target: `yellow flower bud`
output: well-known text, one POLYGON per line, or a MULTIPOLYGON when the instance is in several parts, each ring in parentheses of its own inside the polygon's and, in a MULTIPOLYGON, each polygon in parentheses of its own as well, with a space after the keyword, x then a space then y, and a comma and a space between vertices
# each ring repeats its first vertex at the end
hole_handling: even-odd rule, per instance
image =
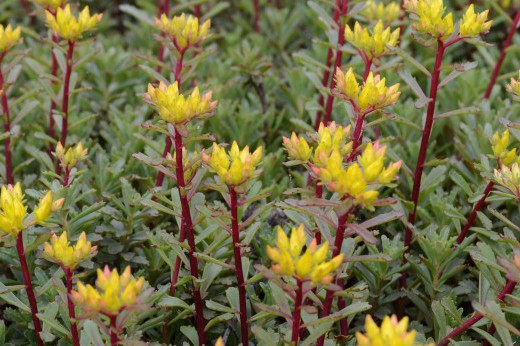
POLYGON ((58 7, 55 14, 54 14, 46 10, 46 18, 47 24, 54 33, 63 39, 71 41, 76 41, 86 32, 94 29, 101 20, 103 15, 101 14, 90 15, 89 7, 87 5, 80 13, 77 18, 71 13, 71 9, 68 3, 64 8, 58 7))
POLYGON ((511 93, 515 96, 520 97, 520 70, 518 79, 511 77, 510 82, 506 87, 506 90, 511 93))
POLYGON ((36 222, 39 223, 44 223, 50 216, 53 210, 53 195, 51 191, 48 191, 46 195, 40 201, 39 205, 34 211, 34 217, 36 222))
POLYGON ((4 53, 11 49, 19 40, 21 35, 21 28, 19 27, 13 29, 11 25, 7 25, 4 29, 4 25, 0 25, 0 54, 4 53))
POLYGON ((389 164, 389 166, 382 171, 378 179, 379 183, 383 184, 387 184, 394 180, 402 164, 402 159, 397 162, 389 164))
POLYGON ((157 110, 162 119, 167 122, 176 125, 184 124, 196 118, 200 118, 210 116, 216 109, 217 101, 211 101, 212 93, 209 92, 201 96, 197 87, 193 91, 187 98, 179 92, 178 83, 176 82, 168 86, 161 81, 157 89, 150 84, 148 84, 148 91, 145 95, 145 101, 157 110))
POLYGON ((208 165, 220 178, 225 184, 232 186, 238 186, 254 178, 258 173, 257 168, 262 160, 262 147, 257 148, 253 153, 250 153, 248 145, 241 150, 240 150, 236 141, 234 141, 228 154, 225 149, 214 143, 211 156, 203 154, 203 159, 208 165))
MULTIPOLYGON (((408 317, 404 317, 401 321, 398 321, 397 316, 393 315, 391 317, 387 316, 384 318, 380 328, 376 324, 369 314, 366 318, 365 325, 366 335, 359 332, 356 333, 357 345, 362 346, 397 345, 406 346, 412 346, 416 345, 415 341, 416 337, 416 331, 414 330, 407 332, 408 324, 409 322, 408 317)), ((433 346, 433 344, 428 345, 433 346)))
POLYGON ((377 20, 384 20, 387 24, 399 19, 401 10, 401 5, 395 2, 391 2, 385 5, 383 2, 376 3, 374 0, 370 0, 366 2, 365 7, 361 12, 362 16, 370 22, 377 20))
POLYGON ((76 146, 71 146, 66 151, 60 142, 57 145, 55 150, 56 156, 60 162, 61 167, 65 169, 72 169, 77 163, 82 161, 86 159, 88 155, 88 148, 84 148, 80 141, 76 146))
POLYGON ((473 3, 468 8, 464 15, 460 25, 460 29, 459 33, 463 36, 473 36, 488 33, 492 24, 492 21, 488 21, 486 22, 488 15, 489 10, 486 10, 478 14, 475 13, 473 3))
POLYGON ((494 177, 497 183, 502 186, 509 190, 519 201, 520 199, 520 165, 518 162, 514 162, 510 167, 503 165, 500 170, 495 169, 494 173, 494 177))
POLYGON ((296 274, 300 277, 305 277, 311 273, 312 271, 313 257, 308 249, 304 254, 304 255, 300 257, 296 264, 296 274))
POLYGON ((20 183, 17 183, 14 187, 11 185, 1 187, 0 198, 0 230, 3 232, 16 237, 24 228, 24 221, 27 215, 26 207, 24 206, 23 201, 24 196, 22 192, 20 183))
POLYGON ((293 131, 291 137, 292 138, 283 137, 283 144, 287 151, 290 158, 294 160, 298 160, 305 163, 309 161, 311 154, 311 149, 308 144, 306 140, 302 137, 298 137, 293 131))
POLYGON ((50 242, 45 242, 44 247, 45 253, 48 259, 70 270, 74 270, 80 263, 91 257, 96 253, 97 247, 91 245, 91 243, 87 241, 85 232, 82 232, 75 246, 70 245, 67 232, 64 232, 58 237, 53 233, 50 242))
POLYGON ((207 20, 199 26, 199 19, 191 15, 186 16, 183 12, 180 16, 174 17, 170 20, 164 13, 159 20, 158 17, 155 22, 157 27, 164 33, 169 36, 178 50, 183 51, 190 46, 198 44, 207 37, 211 22, 207 20))
POLYGON ((431 36, 437 39, 446 39, 453 34, 454 30, 453 17, 451 12, 444 16, 445 8, 442 0, 405 0, 404 6, 407 11, 414 14, 418 17, 413 19, 415 20, 414 27, 417 31, 431 36))
POLYGON ((362 52, 366 59, 370 60, 377 59, 389 53, 389 47, 394 47, 398 44, 400 28, 397 28, 392 32, 388 26, 385 30, 383 23, 383 21, 379 20, 371 32, 366 28, 362 28, 360 24, 356 22, 353 30, 347 25, 344 32, 346 41, 350 43, 361 52, 362 52))
POLYGON ((32 1, 40 6, 45 9, 48 10, 54 11, 60 7, 64 6, 67 2, 69 0, 32 0, 32 1))
POLYGON ((223 341, 222 337, 219 337, 216 342, 215 345, 216 346, 225 346, 224 342, 223 341))

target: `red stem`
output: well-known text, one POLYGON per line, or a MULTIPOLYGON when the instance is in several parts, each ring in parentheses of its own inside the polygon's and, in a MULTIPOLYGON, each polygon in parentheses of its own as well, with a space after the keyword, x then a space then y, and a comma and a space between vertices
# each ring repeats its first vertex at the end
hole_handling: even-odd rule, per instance
MULTIPOLYGON (((465 332, 473 326, 477 322, 484 317, 481 313, 476 313, 476 314, 454 329, 437 344, 437 346, 444 346, 448 345, 449 341, 454 338, 465 332)), ((514 289, 516 285, 516 282, 508 280, 508 281, 498 296, 498 298, 501 302, 505 297, 506 295, 511 294, 514 289)))
POLYGON ((195 17, 200 18, 201 18, 201 5, 199 4, 197 5, 195 5, 194 13, 195 17))
POLYGON ((367 79, 370 73, 372 64, 374 62, 370 59, 365 62, 365 67, 364 72, 363 79, 364 83, 367 79))
MULTIPOLYGON (((350 214, 350 210, 349 210, 338 218, 338 222, 337 229, 335 237, 334 249, 333 250, 332 257, 336 257, 340 254, 344 238, 344 235, 346 227, 346 223, 350 214)), ((331 290, 327 290, 325 301, 323 307, 321 318, 329 317, 331 310, 331 308, 334 296, 334 292, 331 290)), ((325 337, 323 334, 318 340, 317 346, 323 346, 325 337)))
POLYGON ((516 13, 514 20, 502 49, 501 53, 498 59, 491 78, 484 95, 484 99, 489 99, 492 89, 496 82, 499 73, 507 52, 507 50, 511 43, 514 35, 518 26, 520 19, 520 9, 516 13))
POLYGON ((242 345, 248 345, 248 325, 247 316, 246 295, 244 277, 241 258, 242 257, 241 252, 240 235, 238 215, 238 204, 237 193, 234 187, 230 186, 230 204, 232 220, 232 232, 235 266, 238 286, 240 313, 240 317, 242 340, 242 345))
MULTIPOLYGON (((345 17, 347 13, 348 9, 348 0, 342 0, 342 5, 340 13, 339 23, 338 42, 335 62, 333 71, 336 71, 336 69, 341 67, 343 53, 341 49, 345 41, 344 32, 344 27, 341 23, 341 18, 345 17)), ((324 119, 324 124, 327 125, 330 121, 332 110, 334 98, 330 93, 327 97, 324 119)), ((336 84, 335 78, 331 78, 330 88, 331 90, 335 88, 336 84)))
POLYGON ((259 13, 259 0, 253 0, 253 4, 254 20, 254 31, 258 33, 260 32, 259 19, 260 14, 259 13))
POLYGON ((71 294, 73 286, 73 278, 74 274, 72 270, 68 269, 64 269, 65 274, 67 283, 67 301, 70 320, 70 325, 73 344, 75 346, 80 346, 80 342, 76 320, 75 310, 75 306, 73 301, 71 297, 71 294))
POLYGON ((62 103, 63 121, 62 129, 61 134, 60 141, 63 147, 65 147, 67 138, 68 130, 69 101, 70 95, 70 81, 72 72, 73 58, 74 48, 75 42, 68 40, 68 47, 66 65, 66 70, 64 82, 63 97, 62 103))
POLYGON ((461 244, 472 226, 477 216, 477 213, 481 210, 485 203, 485 201, 489 195, 494 185, 494 181, 489 181, 483 193, 483 195, 480 199, 475 205, 470 215, 467 220, 467 222, 460 233, 457 239, 457 244, 461 244))
POLYGON ((113 316, 109 316, 110 320, 110 334, 111 346, 117 346, 119 343, 119 339, 117 327, 117 316, 115 315, 111 315, 113 316))
MULTIPOLYGON (((439 85, 440 70, 445 49, 444 42, 440 39, 436 42, 438 43, 436 57, 431 81, 430 94, 430 101, 428 105, 426 121, 424 126, 422 139, 415 171, 414 182, 411 199, 413 203, 413 208, 409 215, 408 220, 409 224, 414 225, 416 214, 418 201, 420 193, 421 180, 427 153, 428 145, 433 125, 437 93, 439 85)), ((405 237, 404 244, 406 247, 406 254, 410 251, 411 244, 413 235, 410 227, 405 225, 405 237)), ((406 274, 403 272, 400 279, 400 287, 406 287, 406 274)), ((405 258, 403 255, 403 263, 407 263, 405 258)))
POLYGON ((69 186, 70 172, 71 171, 67 166, 65 169, 65 173, 64 178, 63 187, 67 187, 69 186))
MULTIPOLYGON (((503 290, 498 297, 499 301, 502 302, 507 294, 511 294, 514 289, 516 285, 516 282, 509 280, 508 281, 506 285, 506 286, 503 290)), ((496 328, 494 324, 492 323, 488 330, 489 335, 494 335, 495 331, 496 333, 496 328)), ((483 344, 484 346, 488 346, 491 344, 486 340, 484 340, 483 344)))
POLYGON ((198 270, 198 261, 195 255, 195 238, 189 203, 185 190, 186 186, 184 178, 183 155, 183 141, 179 130, 175 127, 175 138, 176 170, 177 186, 181 204, 182 212, 182 221, 184 225, 189 247, 190 272, 193 279, 193 294, 195 306, 195 313, 196 327, 199 338, 199 345, 203 345, 206 344, 204 331, 205 327, 203 312, 203 305, 200 290, 195 281, 199 277, 198 270))
POLYGON ((12 154, 10 132, 11 128, 10 123, 10 114, 8 102, 7 89, 4 78, 3 72, 1 66, 6 53, 0 54, 0 90, 3 90, 1 97, 2 109, 4 117, 4 132, 9 133, 9 134, 4 141, 5 153, 5 157, 6 179, 8 184, 14 184, 13 172, 12 159, 12 154))
MULTIPOLYGON (((49 127, 48 131, 49 137, 54 138, 55 134, 55 122, 53 114, 56 107, 56 103, 52 98, 51 102, 49 114, 49 127)), ((51 73, 52 77, 57 77, 58 67, 57 57, 54 52, 54 48, 51 48, 52 63, 51 66, 51 73)), ((59 41, 59 37, 56 34, 52 34, 52 41, 57 45, 59 41)), ((54 146, 52 142, 49 145, 49 151, 51 154, 54 150, 54 146)), ((56 80, 52 80, 51 85, 56 84, 56 80)))
POLYGON ((28 298, 37 341, 37 346, 43 346, 44 344, 41 338, 40 334, 42 330, 40 321, 37 315, 38 313, 37 303, 32 284, 29 270, 25 254, 22 231, 17 235, 16 246, 18 254, 23 276, 24 283, 26 287, 26 291, 28 298))
MULTIPOLYGON (((331 67, 333 55, 334 52, 332 47, 329 47, 327 54, 326 64, 326 68, 323 72, 322 85, 324 88, 328 86, 331 73, 331 67)), ((324 95, 320 93, 320 97, 318 102, 319 106, 319 111, 317 112, 314 129, 317 131, 322 120, 323 110, 325 99, 324 95)), ((341 26, 341 22, 339 20, 340 8, 341 4, 341 0, 336 0, 333 13, 333 19, 335 23, 339 26, 341 26)))
POLYGON ((303 303, 303 282, 301 279, 297 279, 297 286, 296 295, 294 303, 295 304, 292 321, 292 342, 294 346, 297 346, 299 341, 299 333, 301 321, 301 311, 303 303))
MULTIPOLYGON (((164 0, 164 2, 161 1, 163 0, 159 0, 158 3, 158 13, 157 17, 159 18, 164 14, 169 17, 169 6, 170 0, 164 0)), ((163 62, 164 60, 165 48, 162 42, 159 46, 158 53, 158 58, 159 62, 163 62)), ((157 73, 161 73, 162 69, 162 65, 160 63, 156 68, 157 73)), ((161 36, 164 40, 166 34, 162 33, 161 32, 161 36)))
MULTIPOLYGON (((181 86, 181 76, 183 64, 184 56, 186 50, 181 50, 180 52, 179 50, 180 55, 176 63, 175 74, 175 81, 176 83, 177 81, 179 90, 180 90, 181 86)), ((165 147, 163 151, 162 156, 164 158, 166 157, 168 153, 170 153, 172 146, 172 142, 170 137, 167 137, 166 140, 165 147)), ((158 173, 155 186, 158 187, 162 186, 164 179, 164 173, 162 172, 158 172, 158 173)))

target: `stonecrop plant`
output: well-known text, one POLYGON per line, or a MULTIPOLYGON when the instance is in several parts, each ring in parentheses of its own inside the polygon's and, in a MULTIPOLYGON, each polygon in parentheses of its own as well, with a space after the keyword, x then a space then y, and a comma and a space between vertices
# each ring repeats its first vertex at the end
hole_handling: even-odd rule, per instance
POLYGON ((2 125, 0 156, 0 345, 184 345, 401 346, 514 345, 520 342, 520 63, 515 54, 519 47, 520 4, 516 1, 380 0, 347 1, 241 0, 118 0, 4 0, 0 2, 0 108, 2 125))

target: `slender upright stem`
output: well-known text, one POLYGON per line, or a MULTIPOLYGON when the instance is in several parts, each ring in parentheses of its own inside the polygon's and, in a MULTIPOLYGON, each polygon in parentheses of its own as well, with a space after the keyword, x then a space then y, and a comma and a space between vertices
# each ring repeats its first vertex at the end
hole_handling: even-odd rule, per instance
MULTIPOLYGON (((326 68, 323 72, 322 83, 323 88, 325 88, 329 85, 329 81, 331 73, 331 67, 333 55, 334 52, 332 47, 329 47, 328 49, 326 61, 326 68)), ((319 109, 316 115, 315 123, 314 127, 316 131, 317 131, 321 122, 323 113, 323 109, 325 101, 325 97, 321 93, 318 101, 319 109)), ((341 0, 336 0, 333 13, 333 20, 339 27, 341 23, 339 19, 341 3, 341 0)))
MULTIPOLYGON (((346 224, 348 220, 351 210, 349 210, 338 218, 337 230, 336 231, 334 246, 332 257, 336 257, 340 254, 345 234, 346 224)), ((331 290, 327 290, 325 300, 322 311, 321 318, 324 318, 330 315, 332 304, 334 297, 334 292, 331 290)), ((325 337, 323 334, 318 340, 317 345, 319 346, 323 346, 325 337)))
MULTIPOLYGON (((342 4, 340 12, 338 34, 338 42, 337 46, 336 57, 333 71, 336 71, 336 69, 341 67, 343 53, 341 49, 345 41, 344 32, 344 27, 341 23, 341 19, 345 17, 347 13, 348 9, 348 0, 342 0, 342 4)), ((330 93, 327 97, 325 109, 325 113, 323 122, 327 125, 330 121, 331 117, 334 98, 330 93)), ((334 89, 336 85, 335 77, 331 79, 330 90, 334 89)))
POLYGON ((68 187, 69 185, 70 176, 71 168, 70 170, 67 166, 65 169, 64 179, 63 186, 64 187, 68 187))
POLYGON ((73 301, 71 297, 71 294, 73 286, 73 278, 74 274, 73 271, 67 268, 64 268, 66 278, 67 286, 67 302, 69 314, 70 322, 71 333, 73 344, 75 346, 80 346, 80 343, 78 330, 76 320, 75 310, 75 306, 73 301))
MULTIPOLYGON (((160 18, 164 13, 166 16, 170 16, 169 15, 170 0, 158 0, 158 18, 160 18)), ((165 49, 164 45, 162 43, 159 45, 158 54, 158 61, 162 63, 164 61, 165 49)), ((161 73, 162 69, 162 65, 158 64, 155 70, 159 73, 161 73)), ((161 32, 161 36, 164 40, 166 34, 162 33, 161 32)))
POLYGON ((364 73, 363 77, 363 81, 366 81, 370 73, 372 64, 374 62, 370 59, 368 59, 367 61, 366 59, 364 73))
MULTIPOLYGON (((437 344, 437 346, 445 346, 449 344, 450 339, 453 339, 470 329, 473 325, 484 317, 481 313, 476 313, 476 314, 454 329, 437 344)), ((516 285, 516 282, 508 280, 502 291, 499 294, 497 298, 501 301, 505 298, 505 296, 512 293, 516 285)))
MULTIPOLYGON (((55 127, 54 112, 56 108, 56 102, 52 98, 51 102, 49 114, 49 126, 48 133, 49 137, 54 138, 55 134, 55 127)), ((58 69, 58 63, 56 55, 54 52, 54 47, 51 50, 51 56, 52 60, 51 67, 51 77, 57 77, 58 69)), ((55 44, 59 44, 59 38, 56 34, 52 34, 52 40, 55 44)), ((49 148, 49 152, 52 153, 54 149, 53 143, 50 141, 49 148)), ((51 83, 52 85, 56 84, 56 80, 52 80, 51 83)))
POLYGON ((253 4, 254 20, 254 28, 255 32, 259 33, 260 31, 259 21, 260 19, 259 0, 253 0, 253 4))
POLYGON ((189 203, 185 190, 186 186, 184 177, 183 156, 183 142, 181 134, 177 128, 175 128, 175 138, 176 170, 177 186, 181 204, 182 214, 182 222, 184 223, 185 231, 189 247, 189 252, 190 271, 193 278, 193 294, 195 306, 195 315, 196 327, 199 339, 199 345, 202 345, 206 344, 205 337, 205 325, 203 313, 203 305, 200 290, 198 286, 195 282, 199 277, 198 270, 198 261, 195 255, 196 248, 193 222, 192 221, 189 203))
POLYGON ((517 11, 508 35, 502 49, 501 53, 493 71, 491 78, 484 95, 484 99, 489 99, 492 89, 496 82, 499 73, 507 52, 507 50, 511 43, 517 28, 520 21, 520 9, 517 11))
POLYGON ((201 18, 201 5, 199 4, 197 5, 195 5, 194 12, 195 17, 200 18, 201 18))
POLYGON ((4 77, 1 65, 6 54, 4 53, 0 55, 0 90, 4 90, 1 95, 2 110, 4 118, 4 132, 10 134, 4 139, 5 155, 5 159, 6 179, 8 184, 13 184, 14 182, 13 174, 12 155, 11 143, 10 132, 11 128, 10 121, 10 112, 8 103, 7 88, 4 77))
POLYGON ((41 338, 40 334, 42 330, 40 321, 37 315, 38 311, 37 303, 32 284, 29 270, 25 254, 22 231, 17 236, 16 242, 16 246, 23 276, 24 283, 26 287, 26 291, 28 298, 33 322, 36 335, 37 345, 42 346, 44 345, 43 341, 41 338))
POLYGON ((239 298, 241 331, 242 337, 242 345, 248 345, 248 332, 247 309, 246 294, 243 269, 242 266, 242 260, 239 228, 238 211, 238 202, 237 193, 234 186, 230 186, 230 204, 232 220, 232 234, 235 266, 235 270, 237 278, 239 298))
POLYGON ((485 203, 485 201, 489 195, 494 185, 494 181, 489 181, 483 193, 483 195, 475 205, 465 225, 461 231, 457 239, 457 244, 461 244, 472 226, 476 218, 479 211, 481 210, 485 203))
POLYGON ((70 81, 72 72, 73 62, 73 57, 75 42, 68 40, 68 46, 66 62, 66 70, 64 79, 63 96, 62 102, 63 122, 62 126, 61 133, 60 141, 63 147, 65 147, 68 133, 68 123, 69 109, 70 87, 70 81))
MULTIPOLYGON (((511 294, 514 289, 516 285, 516 282, 509 280, 508 280, 502 292, 499 294, 498 299, 502 303, 504 299, 507 294, 511 294)), ((488 333, 493 336, 496 331, 496 326, 492 323, 490 327, 488 329, 488 333)), ((489 346, 490 344, 486 339, 483 343, 484 346, 489 346)))
MULTIPOLYGON (((179 90, 180 90, 181 86, 181 76, 183 65, 184 56, 186 51, 182 50, 183 51, 179 51, 180 55, 176 63, 175 72, 175 81, 176 83, 177 81, 179 90)), ((170 153, 172 146, 172 142, 170 137, 167 137, 166 140, 165 147, 163 151, 162 156, 164 158, 170 153)), ((155 186, 158 187, 162 186, 164 179, 164 173, 162 172, 158 172, 158 173, 155 186)))
POLYGON ((292 341, 293 345, 297 346, 299 341, 299 333, 301 322, 301 311, 303 303, 303 282, 301 279, 297 279, 297 286, 296 295, 294 303, 294 310, 292 320, 292 341))
MULTIPOLYGON (((414 225, 415 221, 423 171, 427 153, 428 145, 433 126, 437 93, 439 85, 440 70, 445 49, 445 44, 440 38, 437 42, 437 49, 434 67, 432 75, 430 90, 430 101, 428 105, 426 119, 423 131, 422 139, 415 171, 413 187, 411 198, 413 204, 413 208, 409 215, 408 220, 409 224, 414 225)), ((412 240, 412 230, 409 226, 405 226, 405 237, 404 244, 406 247, 406 253, 409 253, 412 240)), ((400 280, 401 287, 406 287, 406 275, 403 273, 400 280)), ((405 256, 402 262, 406 262, 405 256)))
POLYGON ((111 346, 117 346, 119 343, 119 339, 117 325, 117 316, 115 315, 113 315, 109 317, 110 319, 110 336, 111 346))

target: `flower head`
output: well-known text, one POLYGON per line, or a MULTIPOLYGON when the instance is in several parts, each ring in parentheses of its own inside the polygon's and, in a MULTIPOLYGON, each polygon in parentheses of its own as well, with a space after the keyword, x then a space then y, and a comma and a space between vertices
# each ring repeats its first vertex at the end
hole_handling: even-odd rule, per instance
POLYGON ((335 94, 351 103, 353 107, 358 109, 360 113, 367 114, 375 110, 389 106, 396 103, 400 94, 399 89, 399 84, 395 84, 390 87, 386 87, 386 79, 374 74, 370 72, 362 88, 360 87, 351 68, 344 74, 339 67, 335 75, 336 81, 335 94))
POLYGON ((182 51, 188 47, 199 43, 206 38, 211 24, 210 20, 206 20, 203 24, 199 24, 199 19, 191 15, 186 16, 183 12, 180 16, 173 17, 171 20, 164 13, 159 20, 159 18, 156 19, 156 26, 163 32, 168 35, 175 45, 178 50, 182 51))
POLYGON ((504 187, 510 191, 519 201, 520 199, 520 166, 518 162, 514 162, 510 167, 503 165, 499 170, 495 169, 494 174, 495 181, 500 185, 504 187))
POLYGON ((201 96, 197 86, 188 97, 180 94, 177 82, 168 86, 161 81, 157 89, 150 84, 148 84, 148 91, 145 95, 145 101, 153 106, 157 110, 164 121, 177 125, 184 124, 195 118, 200 118, 208 116, 212 114, 216 108, 217 102, 211 100, 212 93, 209 92, 201 96))
POLYGON ((515 96, 520 97, 520 70, 518 79, 511 77, 510 82, 506 87, 506 90, 511 93, 515 96))
POLYGON ((507 166, 514 162, 516 158, 516 148, 509 150, 508 149, 510 142, 510 135, 509 130, 505 130, 501 136, 498 131, 494 133, 491 139, 492 148, 494 156, 499 160, 502 164, 507 166))
POLYGON ((82 34, 95 28, 97 24, 101 21, 103 15, 101 14, 90 15, 89 7, 87 6, 83 9, 77 18, 71 13, 71 9, 68 3, 65 8, 59 7, 57 9, 55 15, 48 11, 46 11, 46 16, 47 24, 56 35, 65 40, 76 41, 82 36, 82 34))
POLYGON ((360 346, 380 346, 387 345, 412 346, 416 345, 415 341, 416 335, 416 330, 407 331, 409 321, 408 317, 405 317, 399 321, 396 315, 386 316, 379 328, 370 315, 367 315, 365 322, 366 335, 356 331, 357 344, 360 346))
POLYGON ((0 198, 0 230, 5 233, 15 236, 24 229, 24 221, 27 215, 26 208, 24 204, 24 196, 22 192, 20 183, 17 183, 14 187, 11 185, 1 187, 0 198))
POLYGON ((486 21, 488 16, 489 10, 486 10, 480 13, 476 14, 474 10, 474 6, 475 5, 471 4, 466 11, 461 21, 460 25, 460 29, 459 33, 463 36, 474 36, 487 33, 491 29, 492 21, 486 21))
POLYGON ((451 12, 444 16, 445 8, 442 0, 405 0, 404 5, 406 10, 416 15, 414 26, 416 30, 437 39, 445 39, 452 35, 454 31, 453 17, 451 12))
POLYGON ((125 309, 130 309, 134 306, 141 303, 140 295, 143 293, 144 278, 135 279, 131 275, 131 271, 129 265, 120 276, 116 268, 110 271, 106 265, 103 271, 99 269, 97 271, 96 287, 78 282, 77 291, 72 291, 71 294, 76 303, 87 313, 100 313, 109 316, 115 316, 125 309))
POLYGON ((59 161, 61 166, 65 169, 71 169, 79 162, 85 160, 88 154, 88 148, 84 148, 80 141, 75 147, 69 147, 66 151, 60 141, 56 147, 55 152, 56 150, 56 155, 59 161))
POLYGON ((63 5, 67 4, 68 0, 31 0, 35 3, 47 10, 55 11, 60 7, 65 6, 63 5))
POLYGON ((74 270, 80 263, 94 255, 98 247, 92 245, 91 243, 87 241, 85 232, 82 232, 75 245, 71 247, 66 230, 59 237, 53 234, 50 241, 44 244, 44 250, 47 257, 52 261, 70 270, 74 270))
POLYGON ((333 278, 333 273, 341 264, 343 260, 343 253, 326 262, 329 247, 327 242, 318 248, 315 238, 302 254, 302 250, 306 244, 306 237, 303 225, 301 225, 297 228, 292 228, 290 237, 287 236, 281 227, 278 227, 277 234, 276 249, 267 245, 267 254, 274 264, 272 268, 275 273, 298 278, 301 280, 309 280, 315 283, 322 283, 327 284, 331 282, 333 278))
POLYGON ((18 27, 14 29, 11 25, 7 25, 4 29, 4 25, 0 25, 0 54, 4 53, 11 49, 18 41, 21 35, 21 29, 22 28, 18 27))
POLYGON ((298 137, 293 131, 290 138, 283 137, 283 144, 287 151, 289 156, 291 159, 301 161, 305 163, 309 161, 312 151, 312 150, 307 142, 303 137, 298 137))
POLYGON ((387 46, 394 47, 398 44, 400 28, 397 28, 392 32, 388 26, 385 30, 382 20, 379 20, 371 32, 366 28, 362 28, 360 24, 356 21, 353 31, 347 24, 344 33, 346 41, 348 42, 362 52, 366 59, 370 60, 379 58, 384 55, 388 54, 389 50, 387 46))
POLYGON ((367 0, 365 8, 360 12, 368 21, 381 20, 388 24, 396 20, 400 17, 401 8, 399 4, 395 2, 391 2, 385 5, 382 1, 377 3, 373 0, 367 0))
POLYGON ((318 129, 314 154, 313 163, 320 167, 325 165, 332 152, 336 150, 343 156, 350 154, 352 150, 352 141, 350 141, 350 137, 351 127, 349 126, 344 127, 338 126, 334 121, 325 126, 322 122, 318 129))
POLYGON ((215 171, 225 184, 232 186, 238 186, 255 177, 257 170, 256 170, 262 159, 262 147, 257 148, 253 153, 250 153, 248 145, 241 150, 240 150, 235 140, 227 154, 225 148, 221 147, 214 142, 211 156, 203 154, 203 160, 208 164, 211 169, 215 171))

